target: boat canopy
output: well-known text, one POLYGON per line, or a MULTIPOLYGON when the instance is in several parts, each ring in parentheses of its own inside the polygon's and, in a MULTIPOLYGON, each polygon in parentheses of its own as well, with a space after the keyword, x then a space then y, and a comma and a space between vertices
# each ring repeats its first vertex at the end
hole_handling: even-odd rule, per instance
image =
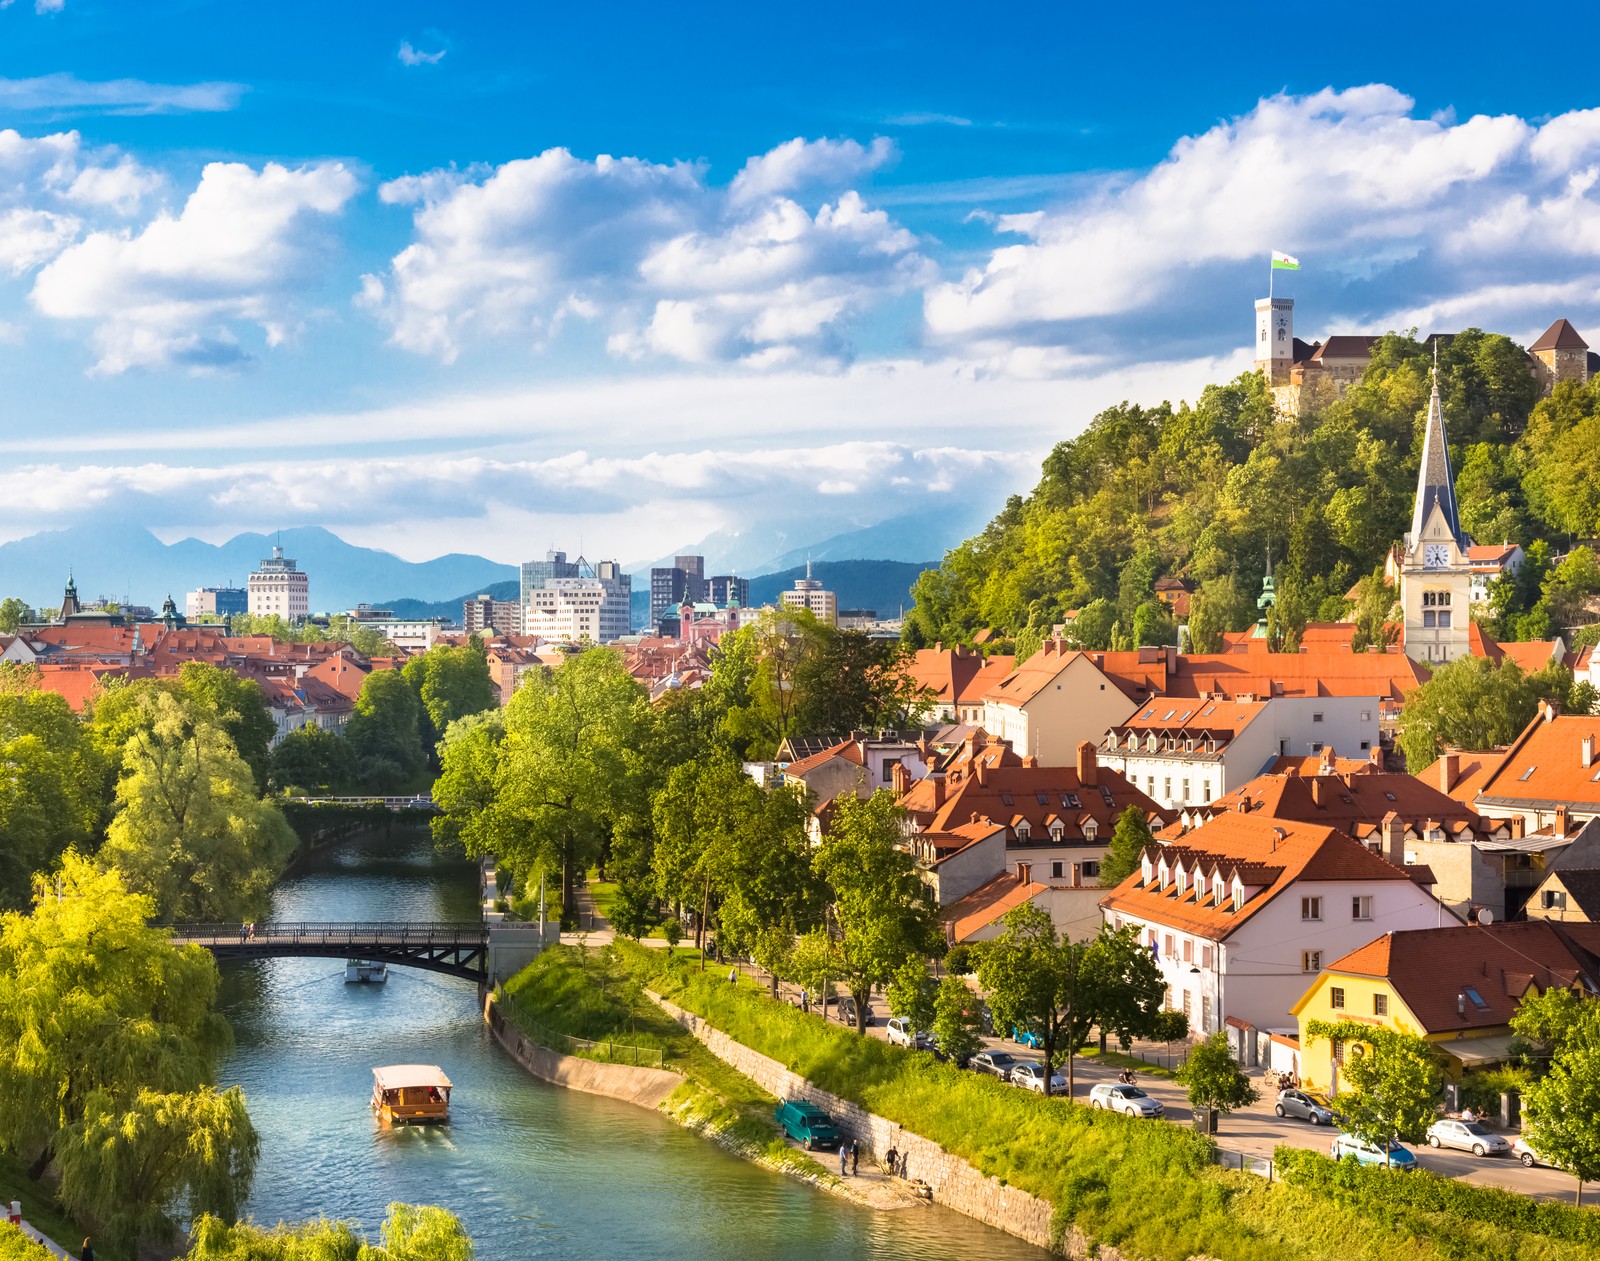
POLYGON ((373 1068, 375 1087, 384 1091, 409 1087, 433 1087, 443 1090, 449 1090, 452 1084, 440 1067, 431 1065, 394 1065, 373 1068))

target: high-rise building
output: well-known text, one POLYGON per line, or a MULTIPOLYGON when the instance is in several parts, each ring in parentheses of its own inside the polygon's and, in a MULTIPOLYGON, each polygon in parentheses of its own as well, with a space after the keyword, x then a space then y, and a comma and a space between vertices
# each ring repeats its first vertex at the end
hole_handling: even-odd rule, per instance
POLYGON ((806 577, 795 581, 793 590, 781 593, 782 604, 786 607, 806 608, 821 622, 828 625, 836 625, 838 610, 836 594, 823 589, 822 581, 812 578, 811 563, 808 558, 806 577))
POLYGON ((468 634, 492 630, 505 634, 522 634, 522 604, 518 601, 498 601, 486 594, 464 600, 463 613, 463 627, 468 634))
POLYGON ((263 559, 257 571, 249 576, 247 584, 247 612, 255 616, 278 616, 290 621, 301 621, 309 615, 308 574, 298 570, 295 560, 284 558, 282 546, 274 546, 272 557, 263 559))
POLYGON ((656 567, 651 569, 651 596, 649 618, 650 626, 658 625, 664 610, 673 605, 683 603, 697 603, 707 599, 707 586, 704 574, 704 557, 697 555, 680 555, 675 557, 672 567, 656 567))
POLYGON ((749 579, 730 575, 716 575, 709 579, 707 585, 708 592, 707 599, 712 603, 722 607, 733 605, 749 607, 749 579))
POLYGON ((564 553, 550 552, 544 564, 550 566, 549 572, 537 567, 539 562, 524 564, 522 598, 523 633, 555 641, 607 643, 632 633, 631 580, 614 560, 603 561, 591 566, 581 557, 569 564, 564 553), (541 581, 538 586, 530 586, 530 568, 541 581))
POLYGON ((192 621, 202 616, 228 617, 247 613, 249 609, 247 590, 243 588, 227 587, 199 588, 186 594, 185 611, 187 619, 192 621))

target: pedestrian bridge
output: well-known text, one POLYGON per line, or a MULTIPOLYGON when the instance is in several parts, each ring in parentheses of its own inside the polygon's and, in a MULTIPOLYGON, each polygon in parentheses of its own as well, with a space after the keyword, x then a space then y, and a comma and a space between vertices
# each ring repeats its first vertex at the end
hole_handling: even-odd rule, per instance
POLYGON ((332 805, 355 805, 380 806, 391 811, 436 813, 439 809, 430 794, 417 794, 406 796, 293 796, 280 799, 284 803, 315 806, 332 805))
POLYGON ((238 924, 190 924, 173 926, 173 943, 203 946, 219 960, 295 957, 357 958, 432 971, 486 983, 506 979, 537 955, 547 941, 559 941, 558 926, 503 920, 496 922, 262 922, 247 932, 238 924))

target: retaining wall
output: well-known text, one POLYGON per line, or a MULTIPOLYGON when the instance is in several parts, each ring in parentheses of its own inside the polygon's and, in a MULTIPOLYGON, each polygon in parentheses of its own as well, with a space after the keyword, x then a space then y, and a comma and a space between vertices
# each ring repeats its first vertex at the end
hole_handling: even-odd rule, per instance
MULTIPOLYGON (((1049 1248, 1053 1210, 1049 1202, 986 1176, 962 1158, 888 1120, 813 1085, 781 1063, 739 1043, 690 1012, 647 990, 648 996, 721 1059, 771 1093, 781 1098, 807 1100, 827 1110, 841 1131, 879 1158, 891 1147, 906 1154, 909 1177, 928 1183, 936 1202, 1041 1247, 1049 1248)), ((1080 1255, 1081 1239, 1068 1239, 1068 1246, 1080 1255)))
POLYGON ((491 994, 485 1003, 485 1019, 499 1044, 532 1074, 551 1083, 582 1092, 606 1096, 655 1110, 683 1081, 683 1077, 665 1070, 614 1064, 563 1055, 527 1039, 500 1011, 491 994))

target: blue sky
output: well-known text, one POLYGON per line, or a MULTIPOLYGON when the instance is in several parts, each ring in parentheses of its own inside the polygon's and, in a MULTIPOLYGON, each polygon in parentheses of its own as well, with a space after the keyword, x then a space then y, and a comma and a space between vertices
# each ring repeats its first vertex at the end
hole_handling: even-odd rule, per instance
POLYGON ((1292 282, 1300 334, 1477 324, 1529 337, 1559 315, 1600 334, 1600 106, 1586 59, 1551 55, 1546 28, 1468 6, 1323 15, 1265 5, 1175 6, 735 5, 123 4, 14 0, 0 9, 0 537, 93 518, 141 521, 167 538, 314 523, 415 558, 454 548, 514 560, 556 544, 642 561, 711 535, 741 565, 830 533, 929 509, 964 522, 1032 483, 1040 455, 1112 401, 1186 396, 1247 366, 1252 302, 1274 246, 1306 263, 1292 282))

